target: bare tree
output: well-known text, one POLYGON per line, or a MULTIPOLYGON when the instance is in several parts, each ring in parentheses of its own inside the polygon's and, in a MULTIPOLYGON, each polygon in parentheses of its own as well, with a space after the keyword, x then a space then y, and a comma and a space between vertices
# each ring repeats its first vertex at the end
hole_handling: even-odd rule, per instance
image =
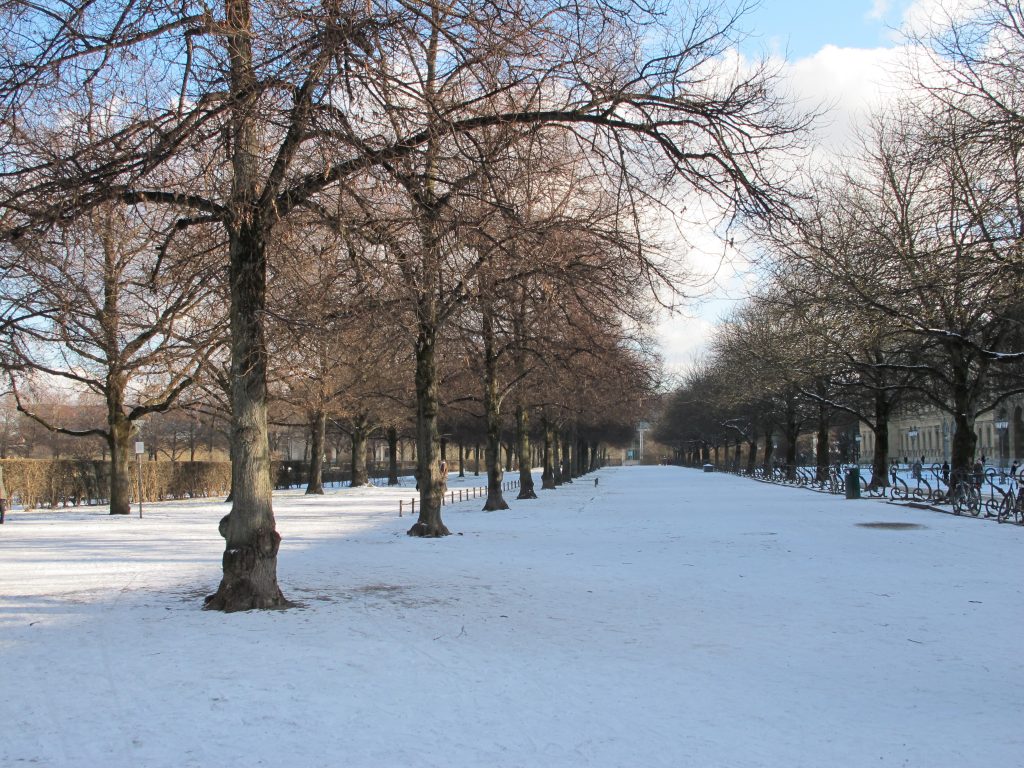
MULTIPOLYGON (((736 21, 712 6, 688 6, 688 17, 666 26, 662 9, 605 2, 566 5, 548 0, 517 3, 487 0, 413 4, 388 0, 318 6, 227 0, 216 10, 202 5, 143 0, 45 8, 25 0, 11 0, 6 7, 12 47, 0 63, 0 104, 3 110, 1 217, 7 242, 107 200, 168 207, 178 215, 177 232, 214 222, 222 229, 230 264, 234 506, 220 528, 226 537, 224 579, 206 606, 228 610, 284 605, 275 575, 279 538, 272 513, 266 409, 265 309, 267 252, 274 228, 300 208, 316 208, 335 186, 373 168, 405 183, 416 207, 426 277, 436 275, 445 241, 441 215, 450 183, 462 174, 439 171, 473 135, 488 126, 554 124, 579 134, 583 146, 602 147, 606 159, 682 180, 691 188, 717 195, 733 209, 757 215, 776 210, 780 199, 772 152, 789 143, 801 122, 782 110, 764 68, 728 71, 720 64, 736 21)), ((432 348, 439 308, 432 277, 419 285, 420 462, 425 469, 422 535, 440 535, 432 348)))
POLYGON ((18 239, 11 251, 18 256, 1 288, 5 300, 33 314, 34 322, 20 326, 12 341, 13 367, 11 381, 19 410, 54 432, 83 437, 96 435, 106 440, 111 456, 110 514, 129 514, 130 442, 139 420, 170 408, 193 380, 211 350, 212 330, 219 318, 203 287, 212 275, 205 259, 175 250, 157 254, 162 233, 136 212, 102 205, 63 226, 18 239), (22 373, 64 380, 72 388, 88 391, 102 398, 106 408, 105 426, 79 428, 37 412, 20 394, 22 373))

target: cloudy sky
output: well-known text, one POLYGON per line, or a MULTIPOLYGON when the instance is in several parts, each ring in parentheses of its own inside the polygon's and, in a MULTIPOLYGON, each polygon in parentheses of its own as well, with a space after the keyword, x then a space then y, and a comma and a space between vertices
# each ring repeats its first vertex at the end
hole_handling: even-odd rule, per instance
MULTIPOLYGON (((823 154, 840 153, 851 146, 856 126, 896 92, 895 74, 909 54, 901 28, 921 29, 939 6, 965 5, 969 0, 764 0, 741 24, 750 34, 742 53, 753 58, 763 52, 785 62, 783 72, 793 95, 810 103, 830 106, 828 117, 816 130, 816 141, 823 154)), ((684 316, 664 319, 657 331, 669 372, 679 374, 691 366, 719 318, 744 297, 742 261, 735 261, 733 253, 709 233, 687 228, 686 235, 692 246, 689 258, 695 270, 704 275, 705 299, 694 303, 684 316)))

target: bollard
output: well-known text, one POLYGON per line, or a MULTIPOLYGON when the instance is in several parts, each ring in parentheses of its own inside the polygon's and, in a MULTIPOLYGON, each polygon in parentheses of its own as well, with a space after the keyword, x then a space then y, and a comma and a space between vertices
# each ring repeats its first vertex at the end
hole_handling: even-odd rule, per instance
POLYGON ((403 517, 403 500, 399 500, 399 517, 403 517))

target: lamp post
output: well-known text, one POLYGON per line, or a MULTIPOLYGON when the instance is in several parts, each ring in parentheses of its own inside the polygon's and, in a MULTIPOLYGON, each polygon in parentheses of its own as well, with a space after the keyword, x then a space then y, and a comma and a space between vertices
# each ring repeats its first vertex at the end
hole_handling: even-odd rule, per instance
POLYGON ((640 421, 637 426, 637 430, 639 434, 639 449, 638 464, 642 464, 644 452, 644 432, 650 429, 649 423, 645 421, 640 421))
POLYGON ((855 447, 854 452, 854 463, 859 465, 860 461, 861 449, 862 436, 858 431, 854 438, 855 447))
POLYGON ((1005 467, 1005 457, 1009 450, 1003 450, 1006 443, 1009 424, 1008 420, 1001 419, 993 423, 998 432, 999 438, 999 443, 998 447, 999 455, 999 464, 1000 468, 1005 467))
POLYGON ((910 451, 914 456, 915 460, 917 457, 917 448, 915 443, 918 435, 918 431, 915 427, 907 431, 908 441, 911 447, 910 451))
POLYGON ((142 498, 142 456, 145 451, 144 441, 136 441, 134 444, 135 453, 137 458, 138 480, 139 519, 141 519, 143 515, 142 498))

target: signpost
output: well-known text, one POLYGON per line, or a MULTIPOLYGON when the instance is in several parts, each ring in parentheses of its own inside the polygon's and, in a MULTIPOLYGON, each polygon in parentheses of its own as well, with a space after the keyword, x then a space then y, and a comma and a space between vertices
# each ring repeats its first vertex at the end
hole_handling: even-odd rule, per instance
POLYGON ((134 444, 135 453, 137 458, 138 476, 138 490, 139 512, 140 520, 143 516, 142 497, 142 492, 143 488, 142 483, 142 456, 145 451, 144 443, 141 441, 136 441, 134 444))

